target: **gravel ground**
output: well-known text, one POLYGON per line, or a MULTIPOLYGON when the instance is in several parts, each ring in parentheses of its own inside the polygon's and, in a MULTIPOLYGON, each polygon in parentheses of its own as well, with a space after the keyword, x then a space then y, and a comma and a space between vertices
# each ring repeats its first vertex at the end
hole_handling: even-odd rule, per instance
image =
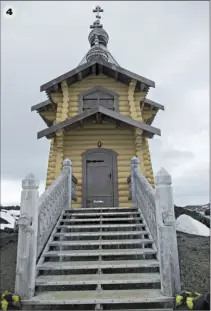
POLYGON ((206 237, 194 235, 178 232, 177 235, 179 255, 180 266, 181 276, 181 284, 183 289, 195 290, 202 293, 205 292, 210 291, 210 237, 206 237))
MULTIPOLYGON (((182 288, 184 289, 195 290, 201 292, 205 292, 210 290, 210 238, 186 234, 187 233, 177 233, 178 240, 179 258, 180 262, 181 278, 182 288)), ((1 232, 0 241, 0 292, 6 289, 11 290, 9 291, 14 292, 15 280, 16 259, 17 245, 17 234, 11 233, 7 233, 1 232)))

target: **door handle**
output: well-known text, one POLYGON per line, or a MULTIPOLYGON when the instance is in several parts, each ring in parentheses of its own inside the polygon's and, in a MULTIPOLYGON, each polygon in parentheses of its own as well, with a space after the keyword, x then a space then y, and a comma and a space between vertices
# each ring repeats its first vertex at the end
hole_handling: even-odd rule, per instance
POLYGON ((107 176, 111 179, 112 175, 111 173, 107 176))

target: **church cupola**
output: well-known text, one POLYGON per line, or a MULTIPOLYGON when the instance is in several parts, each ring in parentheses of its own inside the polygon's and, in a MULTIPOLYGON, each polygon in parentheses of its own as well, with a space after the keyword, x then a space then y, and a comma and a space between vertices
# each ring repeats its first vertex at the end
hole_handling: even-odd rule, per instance
POLYGON ((91 47, 92 47, 95 45, 96 35, 99 41, 99 44, 105 46, 106 48, 108 43, 109 37, 107 33, 103 28, 103 25, 101 24, 100 23, 101 16, 99 14, 100 12, 104 12, 103 11, 100 6, 96 6, 96 7, 93 11, 93 12, 97 12, 96 18, 98 19, 92 24, 94 25, 90 25, 90 27, 92 30, 89 35, 88 39, 91 47))
POLYGON ((101 60, 106 61, 112 63, 116 65, 119 65, 108 50, 107 45, 109 40, 109 36, 107 32, 103 29, 103 25, 100 22, 101 17, 99 13, 103 12, 103 10, 100 6, 96 6, 96 7, 93 11, 96 15, 96 19, 90 27, 92 29, 90 33, 89 32, 88 40, 90 44, 90 49, 82 60, 79 65, 83 65, 82 64, 91 62, 95 60, 101 60))

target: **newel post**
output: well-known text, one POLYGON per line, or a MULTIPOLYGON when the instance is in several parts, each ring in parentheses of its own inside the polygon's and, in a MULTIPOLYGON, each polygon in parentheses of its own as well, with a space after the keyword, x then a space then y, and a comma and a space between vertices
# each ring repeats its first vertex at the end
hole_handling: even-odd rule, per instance
POLYGON ((137 203, 136 205, 136 179, 135 172, 136 170, 140 171, 140 161, 138 157, 134 156, 131 160, 131 191, 132 203, 133 207, 136 207, 137 203))
POLYGON ((68 202, 67 200, 68 204, 68 208, 71 208, 72 204, 72 161, 68 158, 66 158, 63 162, 62 172, 66 174, 68 174, 68 187, 67 192, 68 202))
POLYGON ((158 232, 158 247, 160 263, 161 281, 161 286, 162 294, 169 296, 174 296, 179 293, 181 289, 180 282, 180 274, 178 252, 177 239, 175 223, 175 219, 173 199, 172 188, 171 186, 172 182, 171 177, 167 171, 163 168, 161 168, 155 177, 155 181, 156 187, 155 191, 156 211, 157 226, 158 232))
POLYGON ((39 182, 32 173, 25 177, 25 178, 22 182, 22 186, 20 210, 20 217, 18 221, 18 236, 17 259, 16 270, 15 293, 23 299, 28 299, 34 296, 35 284, 36 265, 37 245, 38 221, 38 215, 37 202, 39 195, 38 189, 39 187, 39 182))

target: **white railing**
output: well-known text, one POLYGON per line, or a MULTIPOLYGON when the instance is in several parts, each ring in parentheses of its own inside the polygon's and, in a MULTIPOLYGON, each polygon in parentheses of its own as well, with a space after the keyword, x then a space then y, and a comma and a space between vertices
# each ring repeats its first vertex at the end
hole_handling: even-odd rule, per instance
POLYGON ((22 299, 28 299, 34 296, 35 285, 36 267, 37 261, 50 236, 63 209, 71 208, 71 204, 72 198, 76 200, 76 191, 74 184, 76 185, 77 181, 72 175, 72 164, 71 160, 67 159, 63 161, 63 167, 60 175, 39 198, 38 187, 39 189, 39 183, 33 174, 29 174, 22 182, 21 204, 20 215, 18 222, 18 243, 17 254, 16 275, 15 290, 16 294, 21 296, 22 299))
POLYGON ((130 184, 130 197, 132 198, 133 206, 139 209, 145 220, 158 251, 158 255, 160 264, 161 284, 161 290, 163 295, 169 296, 173 296, 180 292, 181 288, 180 283, 180 274, 178 254, 177 239, 175 224, 175 220, 173 199, 171 183, 171 177, 165 169, 161 168, 155 177, 156 188, 154 189, 140 171, 140 162, 137 157, 133 157, 131 161, 131 175, 128 179, 128 183, 130 184))

